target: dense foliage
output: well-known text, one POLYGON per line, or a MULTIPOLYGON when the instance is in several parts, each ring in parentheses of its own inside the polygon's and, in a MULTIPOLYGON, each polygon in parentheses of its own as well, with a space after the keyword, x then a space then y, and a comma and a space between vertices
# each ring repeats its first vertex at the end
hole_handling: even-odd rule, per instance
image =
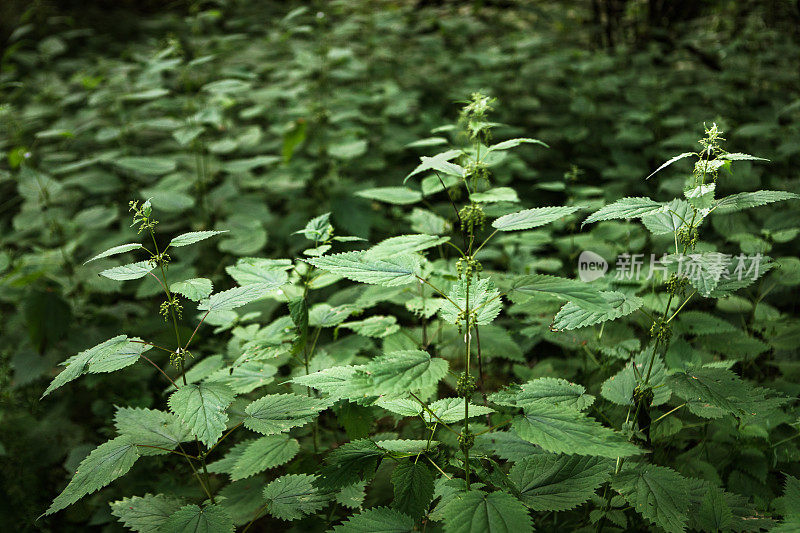
POLYGON ((389 531, 795 531, 800 529, 798 338, 800 97, 793 7, 779 3, 751 6, 722 2, 676 13, 657 2, 492 3, 384 2, 207 2, 125 19, 125 42, 106 29, 36 5, 21 16, 0 60, 0 192, 0 301, 2 313, 0 444, 1 523, 13 531, 389 531))

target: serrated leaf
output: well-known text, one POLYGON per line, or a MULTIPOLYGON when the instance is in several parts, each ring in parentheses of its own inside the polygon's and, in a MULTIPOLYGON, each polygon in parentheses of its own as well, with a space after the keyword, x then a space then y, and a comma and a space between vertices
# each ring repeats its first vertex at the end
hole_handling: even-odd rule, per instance
POLYGON ((241 286, 258 283, 266 283, 271 285, 288 281, 288 275, 287 270, 292 268, 292 261, 287 259, 247 258, 240 258, 237 262, 235 266, 226 266, 225 271, 241 286))
POLYGON ((713 203, 716 184, 712 182, 712 183, 698 185, 695 187, 684 190, 684 195, 692 206, 698 209, 709 209, 713 203))
POLYGON ((76 472, 65 489, 56 497, 44 515, 50 515, 76 502, 85 495, 90 494, 102 488, 128 472, 133 465, 140 456, 135 447, 126 436, 120 436, 98 446, 81 462, 76 472))
POLYGON ((556 330, 570 330, 585 327, 619 318, 631 314, 642 306, 643 300, 635 296, 626 296, 622 293, 601 291, 601 293, 607 304, 607 310, 599 311, 583 308, 571 301, 564 305, 554 319, 551 329, 556 330))
POLYGON ((382 449, 397 454, 416 455, 431 448, 438 446, 438 441, 433 441, 414 439, 387 439, 375 441, 375 444, 382 449))
POLYGON ((292 382, 304 386, 314 388, 329 395, 332 400, 347 398, 353 398, 365 395, 362 391, 361 387, 354 386, 353 381, 357 371, 363 368, 363 366, 341 366, 333 367, 303 376, 298 376, 292 379, 292 382))
POLYGON ((425 513, 433 498, 434 492, 434 478, 428 467, 421 461, 407 460, 399 463, 392 472, 391 481, 394 488, 394 497, 393 506, 402 512, 416 519, 421 518, 425 513))
POLYGON ((414 530, 414 520, 410 517, 398 511, 384 507, 375 507, 353 515, 347 520, 340 525, 334 526, 333 533, 412 533, 414 530))
POLYGON ((170 287, 171 292, 180 294, 189 299, 194 301, 198 301, 208 297, 212 293, 213 287, 211 280, 204 278, 193 278, 184 281, 173 283, 170 287))
POLYGON ((245 427, 264 435, 271 435, 283 432, 295 427, 301 426, 313 420, 319 413, 330 405, 330 401, 321 399, 293 394, 269 394, 249 404, 245 409, 246 416, 244 420, 245 427))
POLYGON ((139 339, 130 339, 125 335, 119 335, 71 357, 61 363, 66 368, 54 378, 41 397, 42 399, 56 389, 86 373, 97 373, 114 371, 128 366, 136 362, 142 353, 150 349, 150 346, 140 342, 133 342, 139 339))
POLYGON ((682 199, 676 199, 664 205, 663 211, 658 212, 642 216, 641 221, 650 232, 655 235, 659 235, 677 232, 681 228, 688 225, 694 214, 695 220, 694 224, 697 225, 703 220, 705 210, 699 210, 695 216, 690 203, 682 199))
POLYGON ((245 394, 274 381, 273 377, 278 371, 277 367, 263 361, 250 360, 230 367, 221 368, 205 378, 205 382, 216 382, 226 384, 237 394, 245 394))
POLYGON ((799 194, 784 191, 764 190, 739 193, 722 198, 718 200, 712 209, 718 213, 730 213, 749 208, 756 207, 779 201, 800 198, 799 194))
POLYGON ((668 468, 649 464, 641 464, 622 471, 612 481, 612 487, 619 492, 634 509, 646 519, 670 533, 682 533, 685 529, 688 518, 688 508, 689 504, 687 480, 676 472, 668 468))
POLYGON ((142 248, 142 245, 138 243, 132 243, 128 244, 124 244, 110 248, 86 261, 84 265, 95 260, 119 254, 127 252, 133 250, 142 248))
POLYGON ((522 438, 551 452, 557 453, 589 455, 615 458, 639 454, 643 452, 620 434, 590 418, 581 412, 571 408, 544 402, 531 402, 524 410, 524 414, 515 418, 512 424, 515 431, 522 438))
POLYGON ((296 520, 322 509, 330 498, 318 490, 313 484, 315 476, 303 474, 292 474, 283 476, 272 481, 264 488, 263 493, 267 511, 273 516, 282 520, 296 520))
POLYGON ((235 398, 235 393, 226 385, 218 383, 201 383, 184 385, 171 394, 168 403, 170 408, 199 440, 209 447, 218 441, 226 427, 228 416, 225 411, 235 398))
POLYGON ((648 386, 653 389, 654 396, 651 405, 658 406, 668 402, 673 391, 665 384, 666 378, 666 369, 660 356, 656 355, 652 361, 652 369, 651 365, 652 349, 641 352, 625 366, 625 368, 604 382, 601 389, 601 395, 606 399, 618 405, 629 406, 634 406, 633 393, 637 386, 644 385, 645 379, 649 375, 648 386))
POLYGON ((431 388, 446 375, 448 368, 448 362, 441 358, 432 358, 429 353, 419 350, 407 350, 390 352, 375 358, 367 364, 357 369, 353 378, 354 386, 361 387, 365 394, 377 396, 405 396, 410 391, 417 391, 431 388))
POLYGON ((473 202, 487 203, 504 202, 518 202, 520 201, 516 191, 509 187, 496 187, 483 192, 474 192, 470 194, 470 200, 473 202))
POLYGON ((232 519, 226 510, 218 505, 210 504, 203 507, 194 504, 190 504, 183 507, 171 515, 167 521, 159 528, 159 533, 233 533, 235 529, 232 519))
POLYGON ((244 449, 231 470, 231 479, 234 481, 252 476, 266 469, 273 468, 289 461, 298 453, 300 446, 297 440, 284 435, 272 435, 259 438, 249 443, 244 449))
POLYGON ((551 295, 566 301, 571 301, 586 309, 604 310, 607 306, 606 300, 596 287, 581 281, 542 274, 534 274, 516 277, 510 287, 509 294, 520 295, 532 297, 540 293, 551 295))
POLYGON ((369 260, 380 260, 421 251, 441 244, 445 242, 449 241, 449 237, 442 237, 420 234, 418 235, 403 235, 389 238, 379 243, 365 252, 364 259, 369 260))
MULTIPOLYGON (((465 415, 464 402, 463 398, 453 397, 451 398, 444 398, 430 403, 428 407, 438 418, 431 415, 427 410, 423 410, 419 403, 414 400, 420 408, 424 419, 430 424, 440 420, 445 423, 449 423, 458 422, 464 419, 465 415)), ((494 412, 494 409, 481 405, 469 403, 469 414, 470 418, 481 416, 494 412)))
POLYGON ((159 529, 167 520, 173 514, 183 506, 183 500, 162 494, 147 494, 142 497, 135 496, 110 503, 112 515, 116 516, 123 525, 139 533, 157 533, 159 529))
POLYGON ((718 156, 718 159, 722 160, 731 161, 770 161, 767 159, 743 153, 727 153, 718 156))
POLYGON ((378 201, 395 205, 409 205, 419 202, 422 198, 422 193, 405 187, 380 187, 362 190, 355 194, 359 197, 378 201))
POLYGON ((144 277, 155 268, 155 264, 148 260, 135 263, 115 267, 101 271, 98 275, 117 281, 122 281, 138 279, 144 277))
POLYGON ((389 287, 403 285, 414 282, 420 270, 420 261, 419 256, 413 254, 377 260, 368 258, 365 251, 353 251, 310 259, 306 261, 318 268, 358 282, 385 286, 389 287))
POLYGON ((121 407, 117 409, 114 419, 116 429, 119 434, 128 437, 130 442, 137 445, 137 450, 140 455, 159 455, 168 453, 181 443, 190 440, 190 432, 180 421, 176 416, 171 413, 157 410, 138 408, 121 407), (159 448, 152 448, 147 446, 154 446, 159 448))
POLYGON ((425 171, 439 171, 446 175, 451 175, 459 177, 463 176, 464 169, 458 165, 452 163, 449 161, 462 154, 462 150, 452 149, 431 157, 423 156, 420 158, 421 162, 413 171, 406 176, 404 183, 410 178, 425 171))
POLYGON ((595 397, 586 393, 586 389, 582 386, 560 378, 544 377, 531 380, 519 386, 511 386, 503 390, 496 392, 489 396, 488 401, 502 405, 525 408, 532 403, 544 402, 580 410, 587 408, 594 402, 595 397))
POLYGON ((692 152, 691 152, 688 152, 675 156, 667 161, 661 165, 644 179, 647 180, 658 172, 678 161, 687 157, 698 155, 692 152))
MULTIPOLYGON (((488 278, 473 280, 469 283, 469 308, 475 314, 474 323, 480 325, 490 324, 497 316, 502 308, 502 299, 498 290, 494 288, 494 283, 488 278)), ((452 324, 458 324, 462 310, 467 307, 467 277, 454 283, 448 295, 449 299, 441 303, 440 314, 442 319, 452 324)), ((465 323, 462 317, 459 322, 465 323)))
POLYGON ((527 509, 518 499, 507 493, 499 491, 488 494, 480 490, 471 490, 459 494, 442 509, 445 533, 529 533, 533 531, 532 523, 527 509))
POLYGON ((549 149, 549 146, 543 142, 539 140, 531 138, 515 138, 509 140, 503 141, 489 147, 486 153, 497 151, 501 151, 510 149, 518 146, 524 143, 529 144, 537 144, 549 149))
POLYGON ((363 480, 347 486, 339 491, 336 496, 336 502, 351 509, 358 509, 362 507, 366 496, 366 481, 363 480))
POLYGON ((559 206, 557 207, 542 207, 524 210, 503 216, 495 220, 491 225, 499 231, 512 231, 530 229, 544 225, 569 215, 583 208, 576 206, 559 206))
POLYGON ((379 459, 386 453, 372 441, 368 439, 360 439, 345 444, 331 451, 325 459, 325 465, 319 470, 319 477, 316 483, 321 486, 332 489, 337 489, 360 481, 363 476, 371 475, 377 467, 379 459))
POLYGON ((227 232, 227 230, 215 231, 200 231, 184 233, 172 239, 168 246, 175 247, 181 247, 193 244, 209 238, 213 236, 227 232))
POLYGON ((613 468, 613 462, 609 459, 571 455, 538 454, 516 463, 509 472, 509 477, 519 491, 522 501, 535 511, 562 511, 571 509, 589 500, 600 485, 607 480, 613 468))
POLYGON ((269 292, 283 285, 283 282, 277 282, 273 284, 265 283, 256 283, 231 289, 213 294, 208 298, 201 301, 197 308, 202 311, 224 311, 236 309, 260 299, 267 295, 269 292))
POLYGON ((605 206, 591 215, 583 221, 582 226, 595 222, 609 220, 638 218, 662 211, 665 205, 646 197, 626 197, 605 206))

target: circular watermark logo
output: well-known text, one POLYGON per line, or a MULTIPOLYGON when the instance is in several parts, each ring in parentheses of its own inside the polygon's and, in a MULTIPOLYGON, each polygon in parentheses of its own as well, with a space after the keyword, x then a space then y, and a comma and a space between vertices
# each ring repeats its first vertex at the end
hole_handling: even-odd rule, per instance
POLYGON ((580 279, 585 282, 591 282, 605 275, 608 270, 608 263, 603 257, 596 253, 585 249, 580 255, 578 259, 578 274, 580 279))

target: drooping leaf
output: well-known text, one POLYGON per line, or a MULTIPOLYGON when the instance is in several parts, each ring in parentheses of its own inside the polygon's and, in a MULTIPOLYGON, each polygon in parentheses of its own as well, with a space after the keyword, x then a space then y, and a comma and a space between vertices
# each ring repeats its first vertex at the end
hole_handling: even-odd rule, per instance
POLYGON ((297 520, 308 514, 315 512, 323 508, 330 498, 319 490, 314 484, 315 476, 303 474, 290 474, 278 478, 270 482, 263 491, 267 511, 273 516, 282 520, 297 520))
POLYGON ((496 187, 483 192, 474 192, 470 194, 470 200, 474 202, 485 203, 508 202, 518 202, 520 201, 516 191, 509 187, 496 187))
POLYGON ((414 254, 393 257, 386 259, 370 259, 364 251, 353 251, 310 259, 307 261, 318 268, 358 282, 385 286, 387 287, 404 285, 415 281, 420 269, 420 261, 418 256, 414 254))
POLYGON ((228 266, 224 269, 239 285, 243 286, 251 284, 266 283, 271 285, 288 281, 288 273, 285 271, 292 267, 292 260, 284 259, 246 258, 239 258, 235 266, 228 266))
POLYGON ((559 511, 568 510, 587 501, 601 484, 607 480, 613 468, 613 461, 603 458, 572 455, 541 454, 531 456, 515 464, 509 472, 509 478, 516 486, 523 502, 535 511, 559 511))
POLYGON ((112 160, 115 165, 125 170, 147 175, 157 176, 169 173, 176 169, 177 165, 175 161, 171 159, 163 157, 133 156, 125 156, 116 158, 112 160))
POLYGON ((226 385, 219 383, 201 383, 184 385, 171 394, 168 403, 170 408, 199 440, 209 447, 218 441, 226 427, 228 416, 225 411, 235 398, 235 393, 226 385))
POLYGON ((419 202, 422 198, 422 193, 405 187, 380 187, 362 190, 355 194, 359 197, 396 205, 407 205, 419 202))
POLYGON ((545 225, 582 209, 580 206, 559 206, 557 207, 543 207, 528 209, 503 216, 495 220, 491 225, 499 231, 512 231, 529 229, 545 225))
POLYGON ((446 375, 448 368, 448 362, 444 359, 431 357, 429 353, 421 350, 407 350, 390 352, 375 358, 370 362, 356 370, 353 380, 355 386, 363 387, 364 392, 372 395, 405 396, 410 391, 416 391, 428 389, 434 385, 446 375))
POLYGON ((687 157, 698 155, 692 152, 686 152, 673 157, 661 165, 644 179, 647 180, 658 172, 678 161, 687 157))
POLYGON ((356 333, 367 337, 378 338, 386 337, 400 331, 400 326, 394 316, 386 316, 374 315, 362 320, 342 323, 339 327, 353 330, 356 333))
MULTIPOLYGON (((423 417, 429 424, 439 420, 445 423, 449 423, 458 422, 464 419, 465 415, 464 402, 463 398, 453 397, 451 398, 444 398, 430 403, 428 407, 437 417, 432 416, 427 410, 422 409, 419 403, 413 400, 420 409, 423 417)), ((485 415, 494 412, 494 410, 486 406, 469 403, 469 417, 471 418, 485 415)))
POLYGON ((618 405, 629 406, 634 406, 633 393, 637 386, 643 386, 648 375, 647 385, 653 390, 654 395, 651 406, 659 406, 669 401, 672 391, 666 384, 666 369, 660 356, 652 354, 652 348, 641 352, 619 372, 605 381, 600 392, 604 398, 618 405))
POLYGON ((95 260, 127 252, 133 250, 142 248, 142 245, 138 243, 131 243, 129 244, 124 244, 110 248, 86 261, 84 265, 95 260))
POLYGON ((558 453, 588 455, 616 458, 643 453, 638 447, 630 443, 620 434, 590 418, 581 412, 571 408, 544 402, 533 402, 525 407, 524 414, 515 418, 512 424, 515 431, 522 438, 551 452, 558 453))
POLYGON ((730 213, 749 208, 756 207, 779 201, 800 198, 799 194, 783 191, 763 190, 752 192, 744 192, 735 194, 719 199, 712 209, 718 213, 730 213))
POLYGON ((549 146, 543 142, 539 140, 531 138, 516 138, 514 139, 506 140, 491 146, 488 148, 487 152, 507 150, 518 146, 524 143, 531 144, 537 144, 549 149, 549 146))
POLYGON ((368 439, 360 439, 345 444, 331 451, 325 459, 325 464, 319 472, 319 477, 315 483, 320 486, 331 489, 337 489, 360 481, 362 477, 371 475, 377 467, 379 459, 386 453, 372 441, 368 439))
POLYGON ((331 403, 327 400, 293 394, 269 394, 249 404, 245 409, 246 416, 244 420, 245 427, 264 435, 272 435, 286 431, 294 427, 302 426, 311 421, 323 410, 327 408, 331 403))
POLYGON ((98 446, 81 462, 76 472, 65 489, 56 497, 44 515, 50 515, 76 502, 85 495, 90 494, 102 488, 128 472, 133 465, 140 456, 128 437, 120 436, 98 446))
POLYGON ((459 177, 463 176, 464 168, 449 161, 462 154, 462 150, 452 149, 438 154, 432 157, 422 156, 420 164, 410 173, 404 178, 404 183, 411 177, 426 171, 438 171, 446 175, 451 175, 459 177))
POLYGON ((138 453, 143 456, 165 454, 176 447, 181 443, 189 440, 190 432, 174 414, 158 410, 138 408, 121 407, 117 409, 114 419, 116 428, 119 434, 128 437, 130 442, 136 445, 138 453), (154 448, 148 446, 159 447, 154 448))
POLYGON ((191 504, 183 507, 171 515, 168 519, 159 529, 159 533, 234 533, 235 527, 229 514, 222 506, 211 504, 201 507, 191 504))
POLYGON ((430 470, 424 462, 410 459, 399 463, 392 472, 391 479, 394 490, 394 497, 393 506, 402 512, 416 519, 422 518, 434 496, 434 478, 430 470))
POLYGON ((540 293, 551 295, 567 301, 572 301, 584 308, 602 310, 607 306, 605 299, 596 287, 585 282, 543 274, 534 274, 516 277, 513 281, 508 292, 512 295, 532 297, 540 293))
POLYGON ((441 244, 449 240, 449 237, 441 237, 430 235, 418 234, 420 235, 403 235, 389 238, 367 250, 364 256, 365 260, 380 260, 421 251, 441 244))
POLYGON ((613 488, 619 492, 634 509, 646 519, 670 533, 682 533, 685 529, 688 518, 688 486, 686 478, 668 468, 650 464, 638 464, 619 473, 612 481, 613 488))
POLYGON ((227 230, 215 231, 200 231, 184 233, 174 238, 170 241, 169 246, 174 247, 181 247, 193 244, 209 238, 213 236, 227 232, 227 230))
POLYGON ((159 529, 167 520, 173 514, 184 505, 183 500, 162 494, 147 494, 142 497, 136 496, 115 501, 110 503, 112 515, 117 516, 124 526, 138 533, 158 533, 159 529))
POLYGON ((582 386, 560 378, 544 377, 531 380, 519 386, 512 386, 500 391, 496 392, 489 396, 489 401, 502 405, 525 408, 532 403, 539 402, 545 402, 573 408, 578 410, 582 410, 590 406, 594 401, 594 396, 586 394, 586 389, 582 386))
POLYGON ((208 298, 201 301, 197 308, 202 311, 223 311, 232 310, 243 306, 253 302, 263 297, 271 291, 283 285, 283 281, 273 283, 256 283, 231 289, 213 294, 208 298))

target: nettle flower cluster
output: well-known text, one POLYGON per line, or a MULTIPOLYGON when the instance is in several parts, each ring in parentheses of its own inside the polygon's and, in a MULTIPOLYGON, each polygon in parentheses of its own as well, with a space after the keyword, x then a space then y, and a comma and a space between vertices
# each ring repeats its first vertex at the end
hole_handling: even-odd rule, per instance
MULTIPOLYGON (((534 138, 515 138, 493 143, 492 98, 475 93, 463 108, 457 125, 440 128, 423 146, 452 143, 454 147, 422 160, 401 186, 370 188, 357 193, 376 205, 415 206, 403 216, 413 230, 367 247, 361 238, 337 234, 329 213, 313 218, 298 233, 310 243, 298 259, 243 258, 225 269, 237 286, 215 293, 210 278, 169 279, 169 250, 211 238, 222 231, 198 231, 177 236, 160 249, 150 202, 130 204, 136 226, 153 244, 123 243, 94 257, 90 262, 132 252, 149 254, 144 260, 103 270, 99 275, 121 281, 152 277, 165 293, 159 312, 172 323, 176 343, 168 348, 125 333, 69 358, 44 395, 84 374, 116 371, 143 360, 167 380, 165 409, 118 408, 114 422, 117 436, 92 451, 45 514, 55 513, 121 477, 143 456, 166 455, 187 466, 194 489, 130 497, 111 503, 112 513, 135 531, 246 531, 258 520, 292 522, 308 530, 358 531, 533 532, 534 521, 551 520, 555 513, 586 504, 586 511, 569 519, 572 528, 634 527, 651 523, 671 533, 690 528, 717 531, 713 518, 724 514, 728 527, 765 523, 747 502, 704 479, 684 476, 656 452, 653 428, 686 412, 702 425, 718 419, 740 424, 778 412, 789 398, 744 381, 725 364, 668 359, 667 347, 677 342, 687 350, 686 334, 672 329, 678 316, 694 298, 721 298, 753 281, 725 280, 709 265, 719 257, 703 244, 698 230, 708 216, 798 197, 790 192, 758 191, 716 198, 716 185, 733 161, 759 159, 724 151, 717 126, 708 129, 700 151, 678 155, 655 171, 687 157, 698 158, 682 197, 665 203, 645 197, 624 198, 596 210, 584 223, 639 219, 648 232, 673 244, 664 279, 621 283, 605 277, 592 283, 503 265, 504 253, 540 236, 538 228, 571 228, 582 204, 521 208, 515 189, 494 185, 494 172, 505 172, 511 148, 547 146, 534 138), (520 385, 496 386, 505 360, 528 363, 518 338, 544 340, 584 353, 581 375, 597 380, 601 401, 580 384, 550 375, 550 367, 519 364, 514 371, 528 380, 520 385), (215 334, 233 331, 221 354, 207 355, 205 345, 194 348, 193 366, 187 367, 190 346, 212 336, 200 332, 203 324, 216 326, 215 334), (703 274, 689 278, 678 274, 679 255, 695 251, 703 274), (189 336, 181 335, 188 302, 198 302, 189 336), (177 374, 159 365, 158 355, 175 365, 177 374), (268 323, 260 323, 259 310, 274 312, 268 323)), ((569 183, 582 175, 572 168, 569 183)))

